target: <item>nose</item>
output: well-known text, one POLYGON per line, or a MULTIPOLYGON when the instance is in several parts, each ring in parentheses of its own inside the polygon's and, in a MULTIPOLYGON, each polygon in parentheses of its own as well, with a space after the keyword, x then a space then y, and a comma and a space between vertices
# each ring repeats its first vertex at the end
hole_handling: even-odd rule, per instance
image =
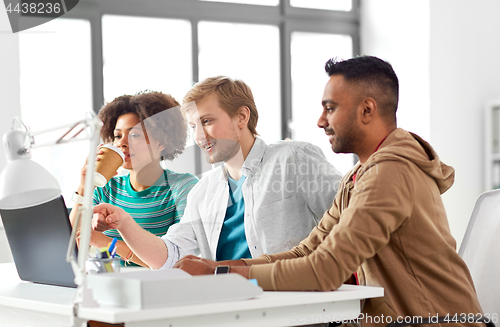
POLYGON ((323 109, 323 111, 317 122, 317 126, 324 129, 324 128, 328 127, 328 122, 327 120, 325 111, 323 109))
POLYGON ((129 135, 125 134, 113 143, 115 144, 114 145, 119 148, 123 148, 128 147, 128 136, 129 135))

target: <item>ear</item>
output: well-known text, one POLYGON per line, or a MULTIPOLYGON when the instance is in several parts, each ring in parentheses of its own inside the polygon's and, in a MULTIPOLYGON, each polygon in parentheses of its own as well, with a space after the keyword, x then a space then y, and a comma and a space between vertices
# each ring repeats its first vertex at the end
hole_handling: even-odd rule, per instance
POLYGON ((363 100, 360 104, 361 114, 361 121, 363 124, 367 124, 371 122, 373 119, 377 111, 378 110, 376 101, 373 98, 369 97, 363 100))
POLYGON ((248 125, 248 123, 250 116, 250 110, 249 108, 245 106, 241 106, 238 110, 237 119, 238 126, 241 130, 242 129, 248 125))
POLYGON ((156 142, 157 144, 157 149, 158 149, 160 153, 167 147, 166 144, 161 144, 160 142, 156 142))

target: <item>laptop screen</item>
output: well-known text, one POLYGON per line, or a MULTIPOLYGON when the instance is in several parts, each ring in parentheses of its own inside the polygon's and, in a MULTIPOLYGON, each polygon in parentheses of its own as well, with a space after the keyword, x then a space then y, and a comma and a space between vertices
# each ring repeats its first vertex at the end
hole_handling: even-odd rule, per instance
POLYGON ((73 270, 70 263, 66 262, 66 254, 71 233, 71 226, 64 200, 61 196, 51 201, 40 205, 27 208, 10 210, 0 210, 0 214, 18 273, 21 280, 53 285, 75 287, 73 270))

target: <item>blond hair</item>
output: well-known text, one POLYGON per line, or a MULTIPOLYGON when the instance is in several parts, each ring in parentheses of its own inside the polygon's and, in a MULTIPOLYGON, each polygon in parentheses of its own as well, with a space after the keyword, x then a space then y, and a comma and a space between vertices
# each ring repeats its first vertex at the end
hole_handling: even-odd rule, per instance
POLYGON ((243 106, 248 107, 250 111, 250 116, 247 127, 253 135, 257 136, 256 127, 258 119, 258 113, 250 87, 240 80, 235 80, 225 76, 216 76, 197 83, 188 91, 183 100, 184 104, 192 102, 200 102, 212 94, 216 94, 220 107, 231 117, 238 115, 238 109, 243 106))

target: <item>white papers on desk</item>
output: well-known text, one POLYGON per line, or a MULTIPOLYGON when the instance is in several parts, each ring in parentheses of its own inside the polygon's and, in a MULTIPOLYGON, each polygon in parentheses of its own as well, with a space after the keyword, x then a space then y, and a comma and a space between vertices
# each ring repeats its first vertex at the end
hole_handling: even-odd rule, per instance
POLYGON ((261 294, 263 289, 254 285, 242 276, 235 274, 192 276, 178 268, 158 271, 140 271, 117 273, 106 273, 87 275, 88 286, 92 289, 95 300, 100 304, 140 309, 202 303, 241 300, 252 298, 261 294))

